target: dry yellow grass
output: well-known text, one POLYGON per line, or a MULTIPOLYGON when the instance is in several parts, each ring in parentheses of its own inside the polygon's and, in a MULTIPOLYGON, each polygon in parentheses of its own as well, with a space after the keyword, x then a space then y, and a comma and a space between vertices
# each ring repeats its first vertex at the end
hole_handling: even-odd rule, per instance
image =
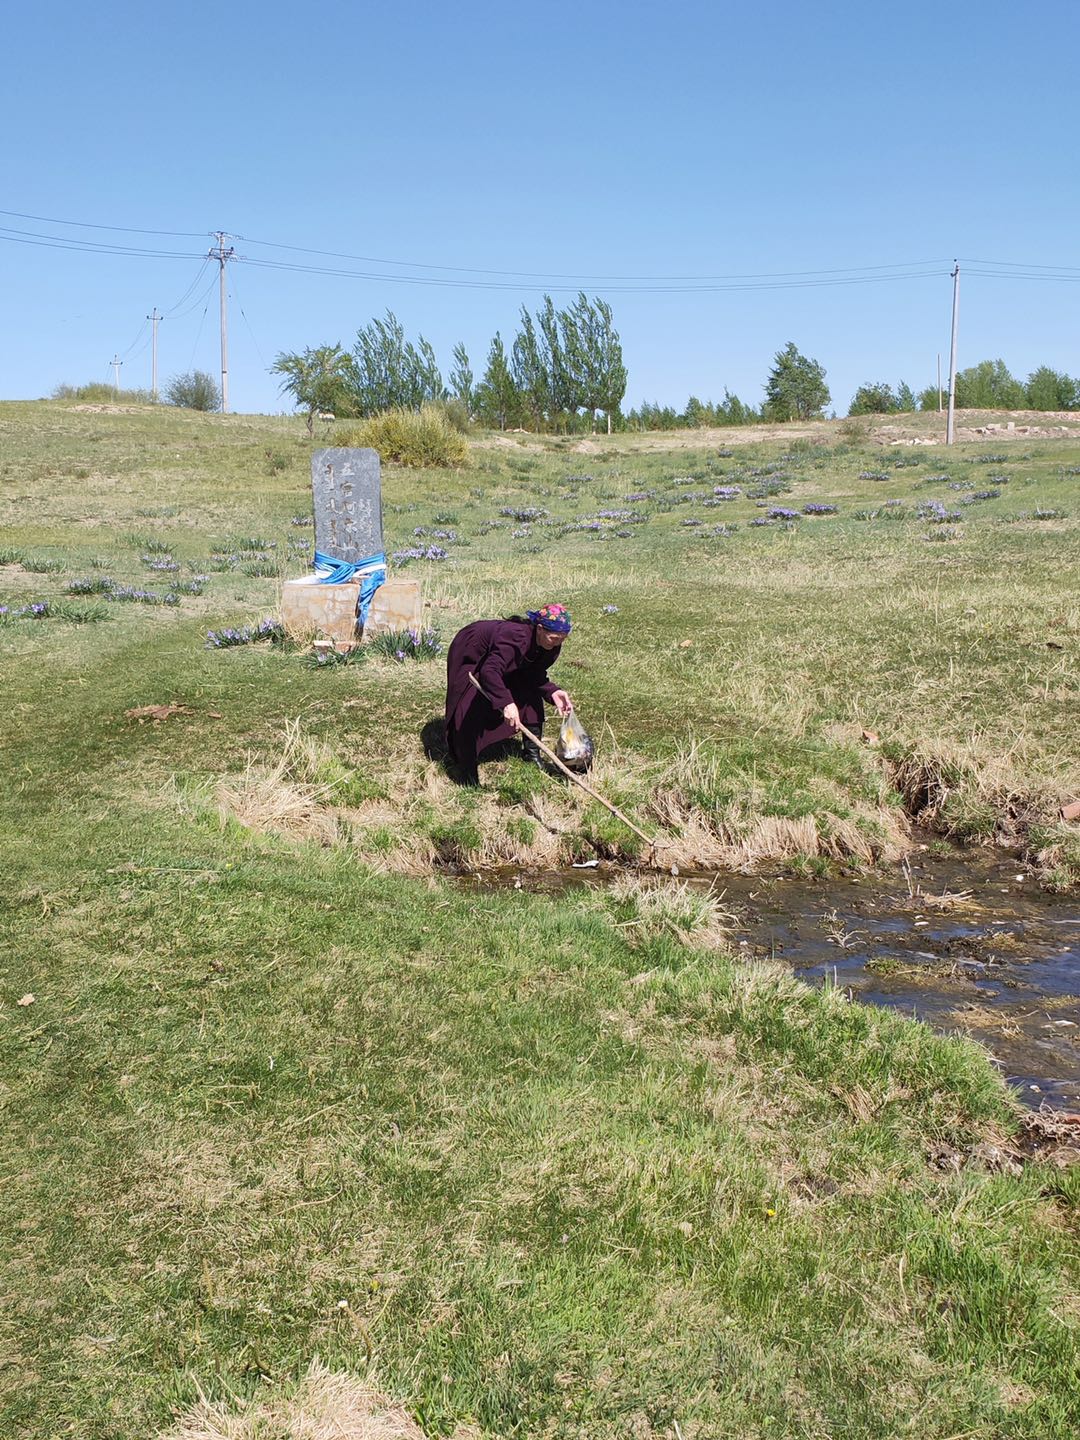
MULTIPOLYGON (((372 1383, 355 1376, 332 1372, 316 1358, 292 1396, 251 1402, 236 1409, 203 1398, 172 1428, 160 1436, 158 1440, 426 1440, 422 1430, 403 1405, 382 1394, 372 1383)), ((481 1434, 475 1427, 457 1427, 452 1440, 471 1440, 481 1434)))

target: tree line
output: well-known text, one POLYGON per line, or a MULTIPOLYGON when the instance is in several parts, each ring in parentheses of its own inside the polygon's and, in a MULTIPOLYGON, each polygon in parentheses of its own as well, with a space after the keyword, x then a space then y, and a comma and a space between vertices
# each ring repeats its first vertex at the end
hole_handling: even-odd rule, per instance
MULTIPOLYGON (((1012 375, 1002 359, 982 361, 957 373, 955 403, 958 408, 997 410, 1067 411, 1080 409, 1080 381, 1048 366, 1039 366, 1023 382, 1012 375)), ((938 385, 927 386, 916 395, 902 380, 894 390, 888 382, 869 382, 858 387, 848 412, 849 416, 868 414, 937 410, 939 402, 938 385)), ((942 404, 948 402, 946 390, 940 392, 942 404)))
MULTIPOLYGON (((719 427, 820 418, 832 401, 824 367, 790 342, 774 355, 761 406, 750 405, 726 389, 718 403, 691 395, 682 409, 647 401, 623 414, 627 372, 610 304, 581 292, 572 304, 561 311, 547 295, 535 315, 521 307, 520 326, 508 346, 498 331, 490 342, 483 374, 477 379, 464 343, 453 346, 453 365, 445 381, 432 345, 421 335, 413 342, 391 310, 359 330, 351 351, 336 343, 278 355, 271 370, 282 377, 282 388, 307 415, 309 433, 319 412, 360 419, 392 409, 416 410, 429 403, 441 404, 462 428, 474 423, 493 428, 567 432, 596 427, 602 413, 608 431, 719 427)), ((983 361, 957 374, 956 401, 958 408, 1063 411, 1080 409, 1080 380, 1042 365, 1021 382, 1000 359, 983 361)), ((875 381, 858 386, 847 413, 851 416, 937 410, 939 389, 933 384, 916 393, 907 382, 875 381)))
POLYGON ((765 398, 759 409, 747 404, 725 388, 724 399, 716 404, 691 395, 682 411, 655 403, 645 403, 625 416, 624 428, 637 430, 718 427, 819 418, 831 400, 824 369, 820 362, 802 354, 792 341, 776 353, 764 386, 765 398))
POLYGON ((445 381, 432 346, 422 335, 413 343, 392 310, 358 330, 355 345, 348 352, 339 343, 279 354, 270 371, 282 377, 282 387, 307 414, 309 433, 319 412, 346 417, 367 417, 393 408, 416 409, 431 403, 444 404, 457 419, 503 429, 524 426, 537 430, 570 431, 587 424, 596 429, 598 414, 603 413, 609 434, 617 425, 628 378, 610 304, 581 292, 573 304, 560 311, 548 295, 535 316, 522 306, 520 327, 508 348, 498 331, 490 343, 483 375, 477 380, 464 343, 454 345, 452 370, 445 381))

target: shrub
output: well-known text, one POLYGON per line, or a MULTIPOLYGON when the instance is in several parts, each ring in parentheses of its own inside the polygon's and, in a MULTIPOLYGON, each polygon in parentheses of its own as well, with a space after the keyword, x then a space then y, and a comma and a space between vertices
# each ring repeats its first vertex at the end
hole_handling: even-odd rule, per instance
POLYGON ((52 392, 52 399, 73 401, 85 403, 153 403, 153 398, 149 391, 141 389, 118 389, 110 383, 94 381, 80 386, 59 383, 52 392))
POLYGON ((416 468, 458 466, 468 460, 468 444, 447 418, 441 406, 427 405, 417 411, 401 408, 382 411, 358 426, 349 427, 345 436, 337 435, 339 445, 368 447, 377 450, 381 459, 416 468))
POLYGON ((164 391, 165 400, 171 405, 203 412, 220 410, 222 402, 221 391, 215 379, 205 372, 194 371, 172 377, 167 384, 164 391))

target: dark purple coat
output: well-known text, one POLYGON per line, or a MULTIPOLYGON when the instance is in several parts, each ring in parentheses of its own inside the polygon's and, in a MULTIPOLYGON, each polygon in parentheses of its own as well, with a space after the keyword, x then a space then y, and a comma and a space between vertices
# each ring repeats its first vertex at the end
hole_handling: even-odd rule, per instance
POLYGON ((550 700, 558 686, 547 678, 548 667, 559 657, 559 649, 544 650, 537 644, 533 623, 513 619, 477 621, 461 629, 451 642, 447 656, 446 733, 451 756, 462 766, 475 767, 479 753, 489 746, 508 739, 514 733, 502 716, 502 709, 512 701, 517 704, 522 722, 537 735, 542 732, 544 699, 550 700), (492 703, 479 694, 468 678, 473 672, 492 703))

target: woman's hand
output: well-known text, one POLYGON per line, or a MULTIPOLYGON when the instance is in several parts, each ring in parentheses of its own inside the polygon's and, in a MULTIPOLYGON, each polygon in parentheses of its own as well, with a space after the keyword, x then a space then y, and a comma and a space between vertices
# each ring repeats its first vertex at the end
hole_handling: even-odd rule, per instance
POLYGON ((503 708, 502 714, 504 719, 510 726, 512 731, 516 733, 520 727, 520 715, 516 703, 512 702, 503 708))
POLYGON ((559 689, 552 694, 552 702, 560 715, 564 717, 569 714, 573 707, 571 700, 568 694, 565 690, 559 689))

